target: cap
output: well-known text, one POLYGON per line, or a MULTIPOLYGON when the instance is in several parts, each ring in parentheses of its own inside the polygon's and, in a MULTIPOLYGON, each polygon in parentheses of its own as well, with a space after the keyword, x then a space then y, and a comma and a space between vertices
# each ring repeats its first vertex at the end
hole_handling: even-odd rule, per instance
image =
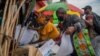
POLYGON ((87 10, 85 9, 92 9, 92 7, 88 5, 89 6, 87 6, 81 9, 87 10))

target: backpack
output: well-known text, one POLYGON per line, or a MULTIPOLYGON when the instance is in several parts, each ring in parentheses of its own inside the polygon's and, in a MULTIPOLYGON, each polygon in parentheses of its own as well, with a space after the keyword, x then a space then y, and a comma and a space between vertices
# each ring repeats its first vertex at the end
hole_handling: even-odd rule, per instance
POLYGON ((95 13, 93 13, 94 17, 93 21, 94 29, 97 34, 100 34, 100 16, 95 13))

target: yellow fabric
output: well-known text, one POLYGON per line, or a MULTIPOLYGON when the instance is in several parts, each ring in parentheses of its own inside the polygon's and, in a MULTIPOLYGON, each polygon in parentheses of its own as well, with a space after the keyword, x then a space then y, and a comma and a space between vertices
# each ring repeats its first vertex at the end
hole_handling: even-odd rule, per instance
POLYGON ((56 27, 52 24, 54 23, 48 22, 41 31, 41 39, 43 40, 52 39, 56 39, 59 35, 60 34, 56 27))
POLYGON ((38 10, 37 11, 37 12, 41 12, 45 10, 45 8, 49 5, 45 5, 45 6, 41 8, 38 10))
POLYGON ((72 15, 74 14, 80 17, 80 13, 78 12, 73 11, 69 10, 68 9, 67 14, 72 15))

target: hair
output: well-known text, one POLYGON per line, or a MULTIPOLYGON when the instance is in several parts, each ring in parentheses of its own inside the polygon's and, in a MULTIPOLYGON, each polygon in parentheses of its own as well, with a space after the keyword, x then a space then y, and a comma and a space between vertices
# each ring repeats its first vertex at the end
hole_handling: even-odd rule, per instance
POLYGON ((60 12, 64 14, 66 14, 66 10, 65 9, 61 7, 62 8, 58 8, 58 11, 57 9, 56 14, 58 14, 60 12))
POLYGON ((88 9, 92 10, 92 7, 88 5, 88 7, 87 5, 84 9, 83 7, 84 10, 88 9))

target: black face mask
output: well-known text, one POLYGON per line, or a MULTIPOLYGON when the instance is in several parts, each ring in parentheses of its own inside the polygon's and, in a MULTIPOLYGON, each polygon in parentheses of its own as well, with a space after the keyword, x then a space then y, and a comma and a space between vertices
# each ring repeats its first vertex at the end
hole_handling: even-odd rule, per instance
POLYGON ((58 16, 58 19, 59 21, 63 21, 63 17, 62 16, 58 16))

